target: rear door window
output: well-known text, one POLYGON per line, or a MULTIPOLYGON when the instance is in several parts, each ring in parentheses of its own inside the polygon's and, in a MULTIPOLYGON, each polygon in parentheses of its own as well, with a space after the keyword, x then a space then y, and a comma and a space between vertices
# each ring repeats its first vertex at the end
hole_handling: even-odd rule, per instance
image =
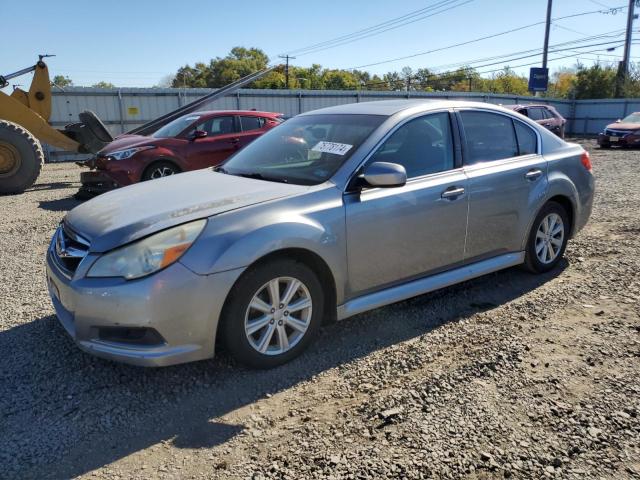
POLYGON ((264 123, 264 119, 260 117, 248 116, 240 116, 241 130, 244 132, 253 130, 257 130, 263 127, 264 123))
POLYGON ((234 133, 236 131, 233 116, 221 116, 211 118, 197 125, 196 130, 201 130, 207 132, 208 136, 212 136, 228 134, 234 133))
POLYGON ((512 121, 510 117, 495 113, 469 110, 460 112, 465 138, 465 164, 469 165, 479 163, 505 159, 514 157, 518 155, 518 146, 512 121))
POLYGON ((544 116, 543 109, 536 107, 534 108, 528 108, 529 115, 528 115, 532 120, 536 121, 544 119, 544 116))

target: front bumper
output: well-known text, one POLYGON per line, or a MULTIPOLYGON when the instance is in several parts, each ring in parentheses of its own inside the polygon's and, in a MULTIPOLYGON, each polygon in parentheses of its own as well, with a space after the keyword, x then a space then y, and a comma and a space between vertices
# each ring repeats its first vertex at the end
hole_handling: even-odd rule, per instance
POLYGON ((602 133, 599 133, 597 141, 598 145, 606 147, 617 146, 623 147, 634 146, 640 146, 640 135, 636 135, 632 133, 627 134, 623 136, 613 136, 602 133))
MULTIPOLYGON (((144 278, 130 281, 113 278, 70 278, 57 266, 51 246, 47 254, 47 283, 51 299, 60 322, 79 347, 84 351, 103 358, 141 366, 164 366, 210 358, 214 355, 215 338, 219 317, 227 294, 241 273, 240 269, 205 276, 196 274, 178 262, 161 271, 144 278), (105 340, 101 332, 112 328, 123 329, 151 329, 159 334, 160 341, 154 344, 142 344, 105 340)), ((75 276, 87 271, 88 267, 98 256, 90 255, 84 259, 76 272, 75 276)))
POLYGON ((101 194, 121 187, 122 185, 104 171, 88 171, 80 173, 81 186, 76 195, 77 197, 82 199, 94 197, 101 194))

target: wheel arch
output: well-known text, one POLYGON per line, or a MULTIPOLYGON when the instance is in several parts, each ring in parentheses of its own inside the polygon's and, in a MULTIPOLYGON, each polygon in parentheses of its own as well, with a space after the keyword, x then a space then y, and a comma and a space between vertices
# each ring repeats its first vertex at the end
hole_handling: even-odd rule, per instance
MULTIPOLYGON (((311 269, 317 276, 325 291, 324 308, 325 316, 324 314, 323 323, 333 323, 337 318, 337 293, 336 282, 332 271, 327 262, 317 253, 305 248, 295 247, 289 247, 273 251, 256 259, 247 267, 243 273, 234 283, 226 297, 222 310, 224 312, 233 291, 246 273, 270 262, 281 259, 293 260, 303 264, 311 269)), ((220 321, 217 328, 219 331, 220 325, 220 321)))
POLYGON ((541 202, 539 206, 532 214, 529 220, 528 225, 522 240, 521 250, 525 250, 535 220, 541 210, 551 201, 558 203, 564 207, 569 217, 569 232, 567 236, 569 239, 572 238, 575 228, 576 213, 576 203, 571 197, 571 196, 565 193, 549 192, 545 199, 541 202))
POLYGON ((569 218, 569 227, 568 238, 572 238, 574 230, 575 222, 575 206, 572 200, 566 195, 559 194, 549 198, 545 201, 545 205, 550 202, 555 202, 561 205, 565 210, 569 218))

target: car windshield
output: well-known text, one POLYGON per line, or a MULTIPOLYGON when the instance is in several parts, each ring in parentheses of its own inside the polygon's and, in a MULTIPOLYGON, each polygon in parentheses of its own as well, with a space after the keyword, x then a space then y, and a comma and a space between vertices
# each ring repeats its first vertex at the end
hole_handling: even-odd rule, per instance
POLYGON ((198 115, 187 115, 174 120, 162 127, 158 130, 151 136, 154 138, 170 138, 175 137, 183 131, 190 125, 201 117, 198 115))
POLYGON ((387 117, 375 115, 341 115, 320 114, 295 117, 285 122, 262 136, 237 153, 217 169, 224 173, 260 179, 304 185, 315 185, 328 180, 382 122, 387 117))
POLYGON ((637 112, 626 117, 621 121, 624 123, 640 123, 640 113, 637 113, 637 112))

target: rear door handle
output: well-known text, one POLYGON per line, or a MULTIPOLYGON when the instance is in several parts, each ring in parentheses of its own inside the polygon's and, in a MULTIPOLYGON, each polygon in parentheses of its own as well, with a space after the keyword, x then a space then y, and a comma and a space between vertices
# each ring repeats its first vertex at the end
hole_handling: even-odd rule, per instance
POLYGON ((536 180, 540 177, 542 176, 542 170, 538 169, 531 169, 533 170, 529 170, 525 175, 525 179, 532 181, 536 180))
POLYGON ((234 144, 234 145, 239 143, 240 141, 240 139, 239 138, 235 138, 230 140, 230 143, 234 144))
POLYGON ((465 190, 463 187, 455 187, 455 186, 449 188, 442 192, 441 197, 441 198, 446 199, 454 199, 459 196, 463 194, 464 194, 465 190))

